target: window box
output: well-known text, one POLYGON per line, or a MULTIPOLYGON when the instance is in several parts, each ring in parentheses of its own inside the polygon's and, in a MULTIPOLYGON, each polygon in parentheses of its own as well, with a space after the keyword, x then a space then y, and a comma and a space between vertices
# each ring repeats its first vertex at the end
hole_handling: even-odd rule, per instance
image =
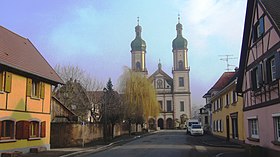
POLYGON ((248 137, 246 138, 250 141, 256 142, 260 142, 260 139, 258 138, 248 137))

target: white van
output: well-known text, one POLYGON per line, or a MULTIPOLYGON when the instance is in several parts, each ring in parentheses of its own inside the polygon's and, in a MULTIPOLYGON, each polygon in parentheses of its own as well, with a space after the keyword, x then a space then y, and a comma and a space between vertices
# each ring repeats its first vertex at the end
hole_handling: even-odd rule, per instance
POLYGON ((191 119, 187 121, 187 133, 189 133, 191 129, 192 124, 199 124, 199 121, 196 119, 191 119))

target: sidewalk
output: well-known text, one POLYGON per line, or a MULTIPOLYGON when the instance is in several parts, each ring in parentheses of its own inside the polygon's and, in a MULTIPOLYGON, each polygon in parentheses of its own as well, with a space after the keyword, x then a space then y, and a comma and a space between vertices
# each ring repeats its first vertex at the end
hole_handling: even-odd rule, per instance
POLYGON ((209 146, 218 147, 223 147, 238 148, 245 148, 241 145, 230 141, 228 141, 224 139, 222 139, 212 135, 204 135, 204 138, 202 139, 202 143, 209 146))
POLYGON ((31 153, 23 154, 22 157, 39 157, 37 156, 44 157, 71 157, 78 156, 82 154, 87 154, 102 151, 106 149, 116 145, 120 145, 124 143, 129 142, 136 139, 152 134, 152 133, 153 132, 139 135, 130 135, 132 136, 127 135, 123 135, 119 137, 117 137, 110 141, 110 143, 104 143, 103 140, 98 140, 91 143, 85 145, 85 147, 78 147, 64 148, 60 148, 50 149, 50 150, 37 153, 31 153))

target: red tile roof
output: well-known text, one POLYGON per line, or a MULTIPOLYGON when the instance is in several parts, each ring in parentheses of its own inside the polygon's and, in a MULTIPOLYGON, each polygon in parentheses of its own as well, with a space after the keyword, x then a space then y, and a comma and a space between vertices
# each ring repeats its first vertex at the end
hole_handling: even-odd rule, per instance
POLYGON ((48 63, 32 43, 27 39, 1 26, 0 27, 0 64, 23 72, 40 77, 40 78, 48 80, 50 83, 54 84, 58 84, 58 83, 62 84, 63 82, 62 80, 54 70, 48 63))
POLYGON ((214 90, 218 91, 222 89, 227 85, 230 80, 235 74, 237 72, 224 72, 223 74, 215 84, 210 90, 214 90))

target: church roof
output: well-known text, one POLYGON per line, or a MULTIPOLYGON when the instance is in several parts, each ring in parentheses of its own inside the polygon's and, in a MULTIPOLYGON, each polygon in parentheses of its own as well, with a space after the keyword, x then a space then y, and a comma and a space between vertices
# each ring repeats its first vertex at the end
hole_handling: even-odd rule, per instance
POLYGON ((152 80, 154 80, 157 75, 159 74, 163 75, 165 79, 168 83, 168 84, 172 85, 173 83, 173 79, 166 73, 160 68, 159 68, 147 79, 152 80))
POLYGON ((138 19, 138 24, 135 28, 136 35, 135 39, 131 42, 131 51, 146 51, 146 43, 141 37, 142 28, 139 24, 139 16, 138 19))
POLYGON ((183 37, 182 33, 183 27, 181 23, 180 22, 180 17, 178 17, 178 24, 176 26, 177 33, 177 37, 173 40, 172 44, 173 50, 178 50, 187 49, 187 44, 188 44, 187 40, 183 37))

